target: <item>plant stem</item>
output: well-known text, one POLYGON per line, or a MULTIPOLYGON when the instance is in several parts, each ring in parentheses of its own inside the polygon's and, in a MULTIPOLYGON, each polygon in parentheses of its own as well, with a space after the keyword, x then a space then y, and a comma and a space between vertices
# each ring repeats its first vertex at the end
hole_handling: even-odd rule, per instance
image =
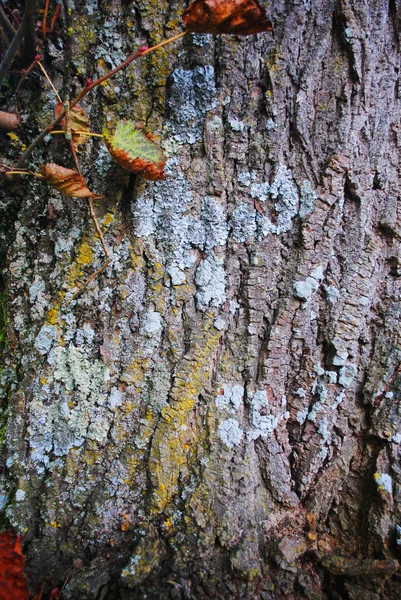
POLYGON ((6 48, 9 46, 9 40, 5 31, 4 32, 4 28, 0 25, 0 34, 1 40, 6 48))
POLYGON ((20 25, 14 37, 0 66, 0 87, 2 84, 5 76, 23 39, 27 33, 29 27, 30 29, 32 19, 35 2, 35 0, 27 0, 26 8, 20 25))
MULTIPOLYGON (((103 135, 98 133, 81 131, 79 130, 72 130, 73 135, 76 134, 82 135, 90 137, 98 137, 103 138, 103 135)), ((62 134, 66 134, 66 130, 52 130, 49 135, 62 134)))
POLYGON ((59 102, 62 103, 61 97, 60 96, 49 76, 45 69, 39 60, 35 60, 36 63, 42 71, 44 75, 55 94, 59 102))
POLYGON ((69 304, 79 296, 88 286, 109 264, 111 259, 107 259, 100 268, 95 271, 78 290, 74 293, 72 297, 70 297, 65 303, 65 307, 69 304))
POLYGON ((101 242, 102 246, 107 258, 106 262, 110 261, 111 257, 110 251, 109 250, 106 244, 101 230, 95 214, 93 205, 92 200, 91 198, 87 198, 89 206, 90 213, 96 230, 101 242))
POLYGON ((16 34, 16 30, 8 18, 6 13, 3 8, 1 4, 0 5, 0 16, 3 21, 8 28, 10 32, 14 35, 16 34))
POLYGON ((24 14, 23 21, 26 19, 25 33, 21 56, 24 62, 24 66, 29 65, 35 57, 37 50, 36 51, 37 43, 36 39, 35 22, 35 0, 28 0, 25 6, 25 10, 24 14))
POLYGON ((31 171, 17 170, 13 170, 5 172, 5 175, 16 175, 14 174, 23 175, 29 175, 34 176, 38 178, 44 178, 44 176, 42 174, 31 171))
MULTIPOLYGON (((189 32, 185 31, 143 51, 137 51, 129 57, 122 63, 104 76, 82 89, 78 96, 70 102, 70 109, 80 102, 84 96, 95 87, 112 76, 135 60, 151 52, 175 41, 185 36, 189 32)), ((48 135, 55 126, 59 124, 66 114, 65 108, 56 119, 46 127, 30 145, 22 155, 16 166, 19 167, 23 167, 25 163, 39 143, 48 135)))
POLYGON ((45 5, 44 12, 42 20, 42 30, 43 38, 46 42, 47 24, 47 19, 49 8, 49 6, 50 0, 46 0, 45 5))
POLYGON ((153 51, 173 42, 181 38, 187 34, 186 31, 165 40, 154 46, 143 51, 138 51, 133 54, 129 57, 122 63, 116 67, 108 73, 102 77, 93 82, 88 86, 81 91, 75 99, 71 102, 71 107, 75 106, 90 90, 102 83, 106 80, 113 76, 118 72, 123 69, 136 59, 146 55, 153 51))

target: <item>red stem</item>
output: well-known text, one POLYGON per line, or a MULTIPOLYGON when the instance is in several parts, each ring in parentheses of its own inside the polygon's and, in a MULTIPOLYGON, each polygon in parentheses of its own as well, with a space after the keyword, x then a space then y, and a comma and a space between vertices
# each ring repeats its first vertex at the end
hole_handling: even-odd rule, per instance
MULTIPOLYGON (((103 76, 81 90, 77 97, 70 102, 69 108, 71 109, 81 101, 88 93, 91 90, 99 85, 104 81, 108 79, 127 66, 136 59, 146 55, 153 51, 178 39, 186 35, 188 31, 185 31, 159 43, 143 51, 137 51, 126 59, 125 61, 103 76)), ((44 129, 35 140, 34 140, 23 154, 17 164, 17 168, 21 168, 36 147, 42 140, 64 117, 67 111, 64 109, 57 118, 44 129)))

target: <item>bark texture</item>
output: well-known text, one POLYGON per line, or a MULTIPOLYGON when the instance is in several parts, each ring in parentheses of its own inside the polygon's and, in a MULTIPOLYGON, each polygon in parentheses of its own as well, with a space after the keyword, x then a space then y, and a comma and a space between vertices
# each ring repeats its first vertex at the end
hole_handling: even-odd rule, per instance
MULTIPOLYGON (((71 304, 65 302, 105 259, 83 200, 64 198, 37 182, 5 183, 2 190, 2 235, 8 343, 3 352, 1 409, 3 442, 0 500, 5 523, 22 533, 33 581, 49 576, 60 586, 68 575, 63 599, 297 599, 344 598, 370 600, 399 598, 401 588, 398 561, 401 538, 401 369, 401 286, 399 162, 400 148, 400 0, 273 0, 267 9, 275 31, 248 38, 193 35, 129 67, 84 100, 94 130, 127 117, 148 125, 161 139, 168 157, 166 181, 146 184, 112 164, 97 140, 88 142, 80 157, 92 190, 105 195, 95 206, 113 256, 112 264, 71 304)), ((88 76, 99 77, 143 44, 151 45, 180 31, 183 1, 76 1, 73 12, 72 79, 81 87, 88 76)), ((56 99, 35 73, 22 92, 22 104, 30 114, 25 128, 35 130, 48 123, 56 99)), ((65 72, 62 38, 52 38, 44 61, 61 89, 65 72)), ((46 142, 34 158, 72 166, 63 140, 46 142)), ((15 155, 21 150, 14 135, 15 155)))

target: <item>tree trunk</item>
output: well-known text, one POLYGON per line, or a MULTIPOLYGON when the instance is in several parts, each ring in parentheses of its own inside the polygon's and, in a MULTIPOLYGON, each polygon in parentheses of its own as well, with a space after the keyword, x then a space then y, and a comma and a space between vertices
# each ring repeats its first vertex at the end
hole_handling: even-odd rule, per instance
MULTIPOLYGON (((45 576, 64 589, 63 599, 244 599, 399 598, 401 586, 397 558, 401 542, 400 394, 401 388, 401 283, 399 166, 400 132, 400 0, 273 0, 267 10, 275 31, 249 37, 191 35, 134 63, 83 100, 94 132, 125 118, 145 124, 159 137, 167 155, 167 180, 145 183, 112 164, 98 139, 87 142, 79 156, 89 187, 105 197, 94 206, 112 254, 112 264, 69 304, 68 299, 105 260, 84 200, 63 197, 38 180, 3 183, 3 257, 8 344, 4 349, 2 373, 3 469, 0 481, 3 527, 22 533, 31 581, 40 584, 45 576)), ((184 1, 88 2, 78 0, 73 7, 72 83, 79 91, 87 77, 98 78, 143 44, 150 46, 180 31, 184 1)), ((20 93, 23 110, 29 114, 21 140, 13 138, 13 155, 52 119, 55 100, 46 81, 33 72, 20 93)), ((59 90, 68 65, 63 64, 63 37, 49 37, 44 62, 59 90)), ((59 136, 36 150, 35 161, 73 166, 67 144, 59 136)))

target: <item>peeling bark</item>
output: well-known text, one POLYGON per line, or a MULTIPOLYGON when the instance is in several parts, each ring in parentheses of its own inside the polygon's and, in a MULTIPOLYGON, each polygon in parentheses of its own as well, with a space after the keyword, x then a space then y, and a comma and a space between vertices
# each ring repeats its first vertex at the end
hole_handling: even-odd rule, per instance
MULTIPOLYGON (((36 182, 5 183, 1 191, 3 274, 6 294, 8 346, 3 350, 1 424, 3 443, 0 500, 4 525, 22 533, 28 568, 35 582, 49 576, 60 587, 68 576, 63 599, 253 598, 282 600, 309 598, 395 599, 400 596, 399 551, 401 540, 400 468, 401 410, 399 131, 400 127, 400 1, 376 0, 276 0, 267 9, 275 31, 248 38, 194 34, 121 72, 83 101, 94 130, 121 118, 142 122, 158 135, 168 157, 165 182, 142 182, 112 164, 97 140, 88 141, 79 156, 90 188, 105 196, 94 205, 113 261, 70 305, 66 301, 104 261, 102 246, 90 222, 84 201, 63 197, 36 182)), ((72 75, 83 86, 87 77, 99 77, 143 44, 151 45, 180 31, 185 2, 75 2, 72 75)), ((55 102, 44 84, 26 86, 21 96, 33 129, 45 125, 55 102)), ((35 160, 72 166, 65 143, 56 139, 36 151, 35 160)), ((61 41, 49 42, 47 66, 60 90, 64 71, 61 41)), ((18 137, 12 152, 19 154, 18 137)))

